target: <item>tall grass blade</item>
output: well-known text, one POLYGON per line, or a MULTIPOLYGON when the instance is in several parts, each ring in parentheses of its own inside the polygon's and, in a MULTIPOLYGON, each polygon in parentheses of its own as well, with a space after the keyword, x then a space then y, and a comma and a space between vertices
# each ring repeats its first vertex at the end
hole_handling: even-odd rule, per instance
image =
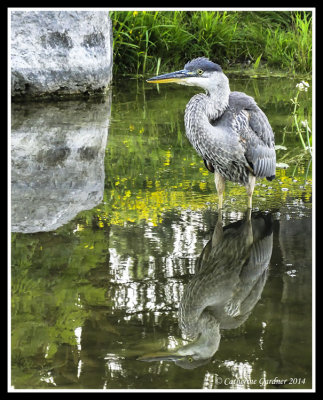
POLYGON ((257 70, 259 66, 260 61, 262 56, 262 54, 260 54, 259 57, 258 57, 253 65, 254 70, 257 70))

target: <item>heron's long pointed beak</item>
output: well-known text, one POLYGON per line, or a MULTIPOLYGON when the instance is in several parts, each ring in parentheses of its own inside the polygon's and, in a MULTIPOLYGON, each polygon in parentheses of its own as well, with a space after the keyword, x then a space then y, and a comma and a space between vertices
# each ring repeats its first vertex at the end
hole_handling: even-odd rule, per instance
POLYGON ((142 361, 148 362, 159 361, 177 361, 184 358, 184 357, 185 356, 174 353, 160 352, 159 353, 155 353, 147 354, 137 358, 137 360, 142 361))
POLYGON ((165 83, 174 82, 178 83, 178 82, 183 80, 186 78, 192 77, 192 73, 190 71, 184 70, 180 70, 178 71, 177 71, 153 77, 147 80, 148 83, 165 83))

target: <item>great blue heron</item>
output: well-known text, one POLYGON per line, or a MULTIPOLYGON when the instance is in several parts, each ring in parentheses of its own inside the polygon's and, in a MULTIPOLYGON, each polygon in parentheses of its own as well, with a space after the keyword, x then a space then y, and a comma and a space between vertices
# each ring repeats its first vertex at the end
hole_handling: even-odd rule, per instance
POLYGON ((218 350, 221 338, 221 330, 238 328, 246 321, 261 297, 268 275, 268 266, 272 255, 273 239, 273 219, 271 214, 258 213, 251 217, 251 209, 248 209, 245 220, 241 220, 223 227, 221 210, 211 239, 204 248, 196 264, 195 274, 185 288, 179 307, 179 324, 183 336, 190 341, 187 345, 183 346, 172 352, 168 351, 146 354, 137 359, 148 362, 157 361, 172 361, 181 367, 190 369, 195 368, 208 362, 218 350))
POLYGON ((263 111, 258 107, 254 99, 242 92, 230 92, 229 81, 219 65, 204 57, 199 57, 187 63, 182 70, 161 75, 148 79, 148 83, 165 83, 172 82, 189 86, 197 86, 205 89, 206 94, 201 93, 192 97, 186 107, 185 114, 185 128, 188 139, 198 153, 203 159, 208 170, 215 173, 215 183, 219 198, 219 209, 223 207, 223 195, 226 179, 246 186, 248 197, 248 208, 252 208, 252 199, 256 178, 266 177, 269 181, 275 178, 276 158, 274 146, 274 134, 267 118, 263 111))

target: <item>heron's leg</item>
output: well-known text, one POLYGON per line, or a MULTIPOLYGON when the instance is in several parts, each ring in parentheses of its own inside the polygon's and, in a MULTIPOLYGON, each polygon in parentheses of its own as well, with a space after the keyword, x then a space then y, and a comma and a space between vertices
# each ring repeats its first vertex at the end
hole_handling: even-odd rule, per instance
POLYGON ((252 211, 251 207, 247 209, 246 216, 246 221, 251 221, 251 215, 252 211))
POLYGON ((252 222, 251 218, 252 210, 250 206, 247 210, 246 214, 245 227, 245 233, 243 236, 245 239, 245 245, 247 246, 251 246, 253 242, 253 233, 252 222))
POLYGON ((256 177, 254 175, 250 174, 249 175, 249 180, 246 186, 247 193, 248 197, 248 208, 252 209, 252 198, 255 185, 256 181, 256 177))
POLYGON ((218 215, 218 219, 212 236, 212 247, 216 245, 219 241, 223 240, 223 228, 222 213, 222 209, 219 209, 218 215))
POLYGON ((221 175, 216 172, 215 173, 215 184, 217 192, 219 197, 219 201, 218 208, 221 209, 222 209, 223 205, 223 195, 225 187, 225 180, 221 175))

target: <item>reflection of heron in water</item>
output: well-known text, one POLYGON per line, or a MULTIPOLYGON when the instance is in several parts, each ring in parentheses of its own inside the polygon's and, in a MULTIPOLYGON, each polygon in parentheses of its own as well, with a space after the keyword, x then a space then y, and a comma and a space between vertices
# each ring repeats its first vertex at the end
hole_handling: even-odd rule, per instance
POLYGON ((233 223, 223 228, 221 211, 211 240, 206 245, 197 261, 196 272, 192 279, 185 289, 180 303, 179 314, 179 324, 184 339, 190 340, 191 342, 172 353, 162 353, 148 354, 138 359, 144 361, 172 361, 184 368, 193 368, 207 363, 219 348, 221 335, 219 329, 235 329, 246 321, 261 296, 267 277, 268 266, 272 252, 272 214, 257 214, 251 217, 251 210, 248 210, 245 220, 233 223))

